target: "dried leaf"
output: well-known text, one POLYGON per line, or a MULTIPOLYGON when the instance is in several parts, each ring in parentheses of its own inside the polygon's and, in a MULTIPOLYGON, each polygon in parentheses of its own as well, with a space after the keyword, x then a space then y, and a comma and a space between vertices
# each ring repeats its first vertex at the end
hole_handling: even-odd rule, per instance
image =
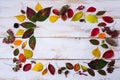
POLYGON ((64 15, 67 11, 69 7, 69 5, 64 5, 60 10, 60 15, 64 15))
POLYGON ((94 28, 93 30, 92 28, 91 35, 91 36, 95 36, 99 34, 100 31, 99 28, 94 28))
POLYGON ((89 7, 87 10, 87 12, 95 12, 96 10, 96 8, 94 7, 89 7))
POLYGON ((42 75, 43 75, 47 74, 48 70, 47 68, 43 70, 42 75))
POLYGON ((98 70, 98 73, 102 75, 106 75, 106 72, 103 70, 98 70))
POLYGON ((70 63, 66 63, 66 68, 72 70, 74 68, 72 64, 70 63))
POLYGON ((88 64, 88 66, 92 69, 99 70, 103 68, 107 65, 108 62, 102 59, 97 59, 90 61, 88 64))
POLYGON ((102 18, 105 22, 109 23, 113 23, 114 21, 112 17, 108 16, 103 16, 102 18))
POLYGON ((36 16, 37 16, 37 21, 44 21, 49 17, 51 9, 51 7, 46 7, 48 8, 45 8, 39 11, 36 16))
POLYGON ((20 22, 23 22, 25 19, 26 18, 25 15, 18 15, 14 17, 20 22))
POLYGON ((101 53, 98 47, 92 50, 92 55, 97 58, 100 58, 101 53))
POLYGON ((55 69, 53 65, 51 64, 49 64, 48 67, 49 72, 53 75, 55 74, 55 69))
POLYGON ((87 69, 88 73, 92 76, 95 76, 95 74, 94 70, 93 70, 89 68, 87 69))
POLYGON ((83 72, 87 71, 87 67, 86 67, 82 65, 81 64, 81 68, 83 72))
POLYGON ((96 15, 99 16, 104 15, 106 11, 98 11, 96 15))
POLYGON ((105 39, 108 44, 112 46, 116 46, 114 47, 118 46, 117 42, 112 38, 107 38, 105 39))
POLYGON ((8 36, 4 38, 2 42, 8 44, 13 43, 15 39, 15 37, 13 31, 10 29, 7 30, 8 36))
POLYGON ((26 14, 28 19, 34 22, 36 22, 37 18, 36 17, 36 12, 32 9, 28 7, 27 8, 26 14))
POLYGON ((113 50, 108 50, 103 54, 103 58, 108 59, 113 57, 114 55, 114 54, 113 50))
POLYGON ((16 36, 22 36, 24 34, 24 30, 22 29, 18 29, 16 33, 16 36))
POLYGON ((49 17, 49 21, 52 23, 56 22, 57 21, 59 17, 54 15, 53 15, 49 17))
POLYGON ((29 40, 29 45, 32 50, 34 50, 36 45, 36 38, 33 36, 31 36, 29 40))
POLYGON ((26 41, 22 43, 22 49, 24 49, 26 47, 27 43, 27 41, 26 41))
POLYGON ((37 26, 33 23, 31 22, 24 22, 20 24, 21 26, 27 29, 34 28, 37 26))
POLYGON ((114 59, 109 62, 107 67, 113 67, 115 64, 115 60, 114 59))
POLYGON ((68 18, 72 18, 74 14, 73 10, 72 10, 70 7, 67 11, 68 18))
POLYGON ((29 71, 31 68, 33 66, 29 63, 28 63, 24 65, 23 70, 24 71, 29 71))
POLYGON ((114 70, 114 68, 112 67, 108 67, 107 70, 108 73, 112 73, 114 70))
POLYGON ((78 63, 74 65, 74 71, 79 71, 80 69, 80 65, 78 63))
POLYGON ((75 14, 72 18, 72 21, 76 21, 80 20, 81 17, 82 19, 83 13, 84 12, 80 11, 76 13, 75 14))
POLYGON ((19 50, 20 49, 16 48, 13 53, 14 53, 14 56, 17 56, 19 54, 19 50))
POLYGON ((15 40, 13 44, 16 46, 20 46, 22 42, 22 40, 18 40, 20 39, 16 40, 15 40))
POLYGON ((52 11, 55 15, 59 16, 60 14, 59 10, 57 9, 53 9, 52 11))
POLYGON ((99 41, 95 39, 90 39, 92 40, 89 40, 91 44, 95 45, 99 45, 99 41))
POLYGON ((24 50, 24 55, 26 59, 31 58, 33 56, 33 52, 31 50, 25 49, 24 50))
POLYGON ((20 62, 25 62, 26 60, 25 56, 23 56, 25 55, 21 53, 20 55, 19 53, 19 57, 18 57, 20 62))
POLYGON ((32 28, 27 30, 26 30, 23 35, 22 37, 23 39, 28 38, 34 33, 34 29, 32 28))
POLYGON ((87 14, 85 17, 86 20, 91 23, 98 23, 98 20, 96 16, 92 14, 87 14))
POLYGON ((102 22, 98 24, 98 26, 103 27, 105 27, 107 24, 103 22, 102 22))
POLYGON ((108 47, 108 45, 106 44, 101 44, 101 47, 107 49, 108 47))
POLYGON ((39 63, 36 63, 32 69, 33 70, 38 72, 43 70, 43 64, 41 62, 37 62, 39 63))
POLYGON ((39 4, 41 3, 37 3, 35 7, 36 12, 37 11, 39 11, 44 8, 39 4))

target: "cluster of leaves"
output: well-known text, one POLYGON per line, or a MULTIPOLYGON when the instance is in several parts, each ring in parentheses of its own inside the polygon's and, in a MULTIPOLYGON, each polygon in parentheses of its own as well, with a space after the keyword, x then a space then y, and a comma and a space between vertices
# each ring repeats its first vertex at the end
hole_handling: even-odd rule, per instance
MULTIPOLYGON (((112 46, 116 47, 117 45, 117 43, 114 38, 118 37, 118 33, 119 34, 117 30, 112 30, 106 25, 114 22, 113 18, 109 16, 104 16, 104 15, 106 11, 98 11, 97 13, 95 7, 89 7, 85 12, 85 6, 81 5, 77 7, 75 11, 68 5, 65 5, 63 6, 59 9, 52 9, 52 7, 43 8, 38 2, 36 6, 35 5, 35 10, 29 7, 27 7, 26 11, 22 10, 20 15, 15 16, 16 18, 20 23, 16 23, 14 24, 14 28, 18 28, 21 27, 24 29, 18 29, 15 35, 14 35, 13 31, 9 29, 8 32, 7 30, 8 35, 7 37, 3 39, 3 43, 12 44, 16 47, 13 52, 13 54, 15 57, 13 59, 13 63, 14 61, 15 65, 13 68, 13 69, 15 72, 21 69, 22 67, 23 71, 26 71, 33 70, 38 72, 42 71, 42 75, 44 75, 48 73, 48 70, 51 75, 54 75, 56 71, 55 66, 49 63, 47 67, 45 69, 44 66, 41 62, 30 61, 32 62, 26 63, 26 60, 33 57, 33 50, 35 49, 36 43, 36 38, 34 35, 34 30, 36 29, 37 25, 35 24, 37 21, 42 22, 48 19, 49 17, 49 21, 52 23, 56 22, 60 17, 63 21, 66 21, 68 19, 75 22, 76 21, 94 23, 98 23, 98 28, 93 28, 91 32, 91 37, 97 37, 103 40, 102 41, 100 45, 100 41, 96 39, 93 39, 89 40, 91 44, 97 46, 97 48, 96 48, 92 50, 92 54, 96 59, 93 60, 88 63, 89 68, 86 67, 78 63, 74 64, 74 65, 70 63, 66 63, 66 66, 61 67, 57 70, 58 72, 58 74, 60 74, 64 73, 66 77, 71 72, 69 71, 74 70, 77 74, 86 76, 88 75, 84 72, 88 72, 91 76, 95 76, 95 74, 94 70, 97 70, 98 73, 102 75, 106 75, 106 71, 109 72, 107 73, 112 73, 114 69, 115 60, 113 60, 110 62, 109 62, 104 59, 111 59, 114 55, 114 51, 111 49, 107 49, 110 47, 108 46, 112 46), (98 49, 98 44, 99 45, 103 48, 108 50, 103 53, 102 58, 101 56, 101 52, 99 48, 98 49), (102 17, 103 22, 99 22, 98 19, 99 16, 103 16, 102 17), (107 68, 105 72, 103 69, 107 64, 107 68), (22 37, 22 39, 14 38, 16 37, 22 37), (25 47, 28 45, 29 45, 29 49, 25 47), (94 16, 93 12, 94 14, 96 11, 96 13, 94 16), (109 36, 111 37, 107 38, 109 34, 109 36), (27 41, 22 41, 23 39, 27 41), (49 14, 52 12, 52 15, 49 14), (22 51, 20 49, 21 47, 22 51), (24 65, 22 64, 25 63, 24 65)), ((14 48, 13 46, 12 48, 14 48)))

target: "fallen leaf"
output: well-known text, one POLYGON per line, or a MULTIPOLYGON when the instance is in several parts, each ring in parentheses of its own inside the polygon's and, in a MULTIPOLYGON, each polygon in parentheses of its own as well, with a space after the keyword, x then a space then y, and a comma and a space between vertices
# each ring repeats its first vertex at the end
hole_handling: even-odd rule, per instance
POLYGON ((76 13, 75 14, 72 18, 72 21, 76 21, 80 20, 81 17, 82 19, 83 13, 84 12, 80 11, 76 13))
POLYGON ((87 12, 95 12, 96 10, 96 8, 94 7, 89 7, 87 10, 87 12))
POLYGON ((56 22, 57 21, 59 17, 54 15, 53 15, 49 17, 49 21, 52 23, 56 22))
POLYGON ((23 71, 29 71, 31 69, 32 65, 29 63, 25 64, 23 67, 23 71))
POLYGON ((100 58, 101 53, 98 47, 92 50, 92 55, 97 58, 100 58))
POLYGON ((69 7, 69 5, 64 5, 60 10, 60 15, 64 15, 67 11, 69 7))
POLYGON ((24 49, 24 55, 26 59, 31 58, 33 56, 33 52, 32 51, 28 49, 24 49))
POLYGON ((66 68, 72 70, 74 67, 71 63, 66 63, 66 68))
POLYGON ((98 70, 98 73, 102 75, 106 75, 106 72, 103 70, 98 70))
POLYGON ((108 44, 112 46, 116 46, 114 47, 118 46, 117 42, 112 38, 107 38, 105 39, 108 44))
POLYGON ((31 36, 29 40, 29 45, 32 50, 34 50, 36 45, 36 40, 35 36, 31 36))
POLYGON ((27 43, 27 41, 24 41, 22 44, 22 49, 24 49, 26 47, 27 43))
POLYGON ((95 45, 99 45, 100 42, 98 40, 94 39, 91 39, 89 40, 91 44, 95 45))
POLYGON ((25 62, 26 60, 25 56, 23 56, 25 55, 21 53, 21 55, 20 53, 18 57, 20 62, 25 62))
POLYGON ((42 75, 43 75, 47 74, 48 70, 47 68, 43 70, 42 75))
POLYGON ((96 16, 92 14, 87 14, 85 17, 86 20, 91 23, 98 23, 98 20, 96 16))
POLYGON ((18 15, 14 17, 20 22, 23 22, 25 19, 26 18, 25 15, 18 15))
POLYGON ((22 37, 23 39, 28 38, 34 33, 34 29, 32 28, 27 30, 26 30, 23 35, 22 37))
POLYGON ((114 21, 112 17, 108 16, 103 16, 102 18, 105 22, 109 23, 113 23, 114 21))
POLYGON ((105 53, 104 51, 103 58, 108 59, 112 58, 114 55, 114 54, 113 50, 107 50, 105 53))
POLYGON ((73 10, 72 10, 70 7, 67 11, 68 18, 72 18, 74 14, 73 10))
POLYGON ((38 71, 38 72, 43 70, 43 64, 41 62, 37 62, 39 63, 36 63, 32 69, 32 70, 37 71, 38 71))
POLYGON ((95 74, 94 70, 93 70, 89 68, 87 69, 88 73, 92 76, 95 76, 95 74))
POLYGON ((55 69, 53 65, 51 64, 49 64, 48 67, 49 72, 53 75, 55 74, 55 69))
POLYGON ((20 49, 16 48, 13 53, 14 53, 14 56, 17 56, 19 54, 19 50, 20 49))
POLYGON ((24 30, 22 29, 18 29, 16 33, 16 36, 22 36, 24 34, 24 30))
POLYGON ((95 36, 99 34, 100 31, 99 28, 93 28, 91 32, 91 36, 95 36))
POLYGON ((15 40, 13 44, 16 46, 20 46, 22 42, 23 41, 18 39, 16 40, 15 40))
POLYGON ((31 22, 24 22, 20 24, 21 26, 27 29, 34 28, 37 26, 33 23, 31 22))
POLYGON ((98 16, 104 15, 106 11, 99 11, 95 14, 98 16))
POLYGON ((39 4, 41 3, 37 3, 35 7, 36 12, 37 11, 39 11, 44 8, 39 4))

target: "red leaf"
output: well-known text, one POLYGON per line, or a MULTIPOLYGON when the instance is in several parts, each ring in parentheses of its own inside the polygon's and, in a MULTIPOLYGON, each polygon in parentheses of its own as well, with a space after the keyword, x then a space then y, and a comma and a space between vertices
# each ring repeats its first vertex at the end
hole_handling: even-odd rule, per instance
POLYGON ((55 69, 53 65, 51 64, 49 64, 48 67, 49 72, 53 75, 55 74, 55 69))
POLYGON ((103 22, 99 23, 98 26, 100 26, 105 27, 107 24, 103 22))
POLYGON ((68 14, 68 18, 72 18, 72 17, 74 13, 72 9, 68 9, 67 14, 68 14))
POLYGON ((96 8, 94 7, 89 7, 87 11, 88 12, 95 12, 96 10, 96 8))
POLYGON ((82 5, 80 6, 78 6, 77 10, 82 10, 86 7, 82 5))
POLYGON ((59 16, 60 14, 59 10, 55 9, 53 9, 52 12, 57 15, 59 16))
POLYGON ((99 34, 100 30, 99 32, 99 28, 94 28, 91 33, 91 36, 95 36, 99 34))
POLYGON ((34 10, 28 7, 27 8, 27 13, 26 11, 27 17, 28 19, 29 17, 29 19, 33 17, 36 13, 34 10))
POLYGON ((113 57, 114 55, 114 54, 113 50, 109 50, 107 51, 103 54, 103 58, 108 59, 113 57))
POLYGON ((103 20, 108 23, 113 23, 114 21, 112 17, 108 16, 106 16, 102 17, 103 20))
POLYGON ((29 71, 31 68, 31 64, 29 63, 27 64, 25 64, 23 68, 23 71, 29 71))

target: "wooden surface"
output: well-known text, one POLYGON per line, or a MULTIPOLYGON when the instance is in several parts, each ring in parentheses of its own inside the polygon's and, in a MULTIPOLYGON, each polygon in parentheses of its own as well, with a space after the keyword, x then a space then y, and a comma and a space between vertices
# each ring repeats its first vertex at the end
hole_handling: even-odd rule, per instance
MULTIPOLYGON (((114 71, 113 74, 109 74, 106 76, 102 76, 97 74, 95 77, 87 76, 87 77, 74 74, 71 73, 67 78, 63 75, 58 75, 52 76, 48 74, 44 76, 43 76, 39 73, 32 71, 28 72, 24 72, 21 70, 17 72, 12 71, 11 66, 13 56, 14 57, 13 53, 13 49, 9 48, 11 47, 6 44, 2 44, 3 37, 7 36, 6 35, 6 32, 9 28, 16 32, 16 29, 13 28, 13 23, 18 22, 14 17, 14 16, 20 14, 20 10, 22 9, 26 9, 27 6, 29 6, 33 9, 37 2, 41 3, 43 7, 52 6, 58 8, 60 8, 62 5, 67 4, 71 5, 73 8, 79 5, 80 4, 82 4, 88 7, 90 6, 94 6, 99 10, 105 10, 107 11, 106 15, 110 15, 111 16, 115 19, 115 23, 110 24, 114 25, 114 29, 120 30, 120 0, 70 0, 18 0, 9 0, 3 1, 5 0, 0 0, 0 49, 0 80, 63 80, 112 80, 119 80, 120 78, 119 73, 120 75, 120 70, 119 68, 114 71)), ((86 65, 86 63, 83 63, 94 59, 90 51, 97 47, 92 45, 89 42, 90 38, 91 40, 90 34, 91 30, 98 24, 93 24, 91 27, 91 24, 87 23, 71 22, 70 20, 64 21, 60 20, 55 23, 51 23, 48 21, 35 23, 39 26, 38 27, 34 33, 37 38, 37 42, 36 47, 34 51, 34 55, 32 59, 38 61, 42 62, 46 64, 51 63, 56 64, 56 62, 59 66, 64 65, 65 62, 77 63, 78 62, 86 65)), ((115 65, 120 68, 120 38, 117 38, 119 46, 115 48, 111 47, 115 52, 115 55, 113 59, 117 60, 115 65)), ((105 49, 99 47, 102 52, 102 55, 105 51, 105 49)), ((18 48, 21 49, 21 47, 18 48)))

